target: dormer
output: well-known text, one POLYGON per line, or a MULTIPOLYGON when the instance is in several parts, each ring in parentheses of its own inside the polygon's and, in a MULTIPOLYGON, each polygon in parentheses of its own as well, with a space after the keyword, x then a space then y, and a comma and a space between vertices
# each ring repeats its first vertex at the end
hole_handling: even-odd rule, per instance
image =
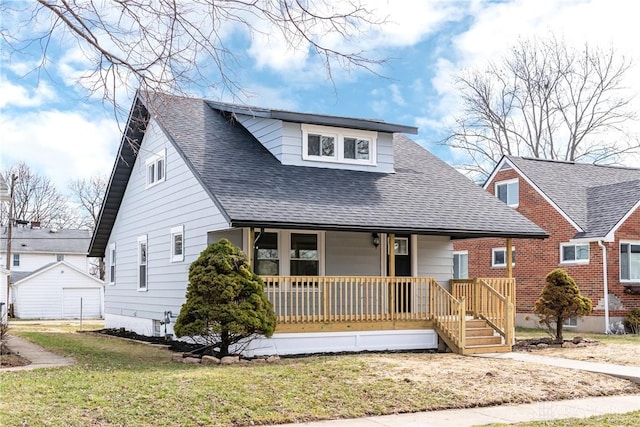
POLYGON ((417 128, 408 126, 387 123, 382 121, 313 114, 239 106, 228 104, 208 102, 212 108, 228 113, 243 126, 284 165, 354 170, 383 173, 394 173, 393 133, 417 134, 417 128))

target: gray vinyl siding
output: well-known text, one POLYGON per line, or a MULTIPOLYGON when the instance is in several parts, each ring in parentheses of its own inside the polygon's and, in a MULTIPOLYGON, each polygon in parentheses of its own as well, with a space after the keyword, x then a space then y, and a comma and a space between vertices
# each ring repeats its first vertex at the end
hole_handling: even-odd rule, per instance
POLYGON ((224 238, 228 239, 231 243, 241 249, 243 249, 243 234, 242 229, 230 229, 228 230, 222 230, 208 233, 207 242, 208 245, 219 241, 224 238))
POLYGON ((302 155, 302 131, 301 124, 272 119, 253 117, 245 115, 237 115, 239 122, 283 164, 288 165, 337 169, 357 170, 362 171, 388 173, 394 172, 393 135, 389 133, 378 133, 376 150, 377 154, 377 166, 323 162, 303 160, 302 155))
MULTIPOLYGON (((116 264, 115 285, 106 285, 105 290, 105 313, 151 319, 162 319, 165 311, 177 313, 185 298, 189 266, 207 245, 208 231, 230 227, 223 216, 192 173, 187 165, 155 122, 151 121, 144 138, 118 213, 107 247, 115 241, 116 249, 116 264), (146 159, 166 148, 166 166, 165 181, 146 189, 146 159), (147 291, 138 291, 138 237, 147 235, 147 291), (184 261, 171 263, 171 246, 170 235, 171 227, 184 226, 184 261)), ((109 266, 109 250, 104 265, 109 266)))
POLYGON ((448 287, 449 280, 453 278, 453 244, 449 237, 435 236, 418 236, 418 277, 434 277, 441 286, 448 287))
POLYGON ((280 120, 254 117, 243 115, 237 115, 239 122, 259 141, 282 163, 283 127, 283 122, 280 120))
POLYGON ((341 232, 326 232, 325 250, 326 256, 326 265, 325 270, 327 276, 381 276, 381 260, 380 262, 381 251, 380 246, 376 248, 372 243, 372 237, 370 233, 341 232))

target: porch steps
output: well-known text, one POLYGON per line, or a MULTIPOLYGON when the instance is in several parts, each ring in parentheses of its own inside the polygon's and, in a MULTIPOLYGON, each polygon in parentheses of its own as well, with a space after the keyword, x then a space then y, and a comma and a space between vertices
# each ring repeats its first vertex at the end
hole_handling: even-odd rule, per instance
POLYGON ((462 354, 468 355, 469 354, 491 353, 498 352, 511 352, 511 345, 507 345, 503 344, 503 339, 500 335, 496 335, 493 329, 489 326, 485 320, 479 319, 474 319, 465 321, 465 345, 462 354))

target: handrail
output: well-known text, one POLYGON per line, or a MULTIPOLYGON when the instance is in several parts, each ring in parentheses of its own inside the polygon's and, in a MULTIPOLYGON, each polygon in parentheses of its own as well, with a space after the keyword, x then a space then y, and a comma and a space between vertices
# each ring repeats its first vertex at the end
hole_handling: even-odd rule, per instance
POLYGON ((463 296, 459 301, 450 293, 434 280, 432 280, 430 288, 431 299, 430 304, 430 312, 437 327, 457 346, 460 351, 464 350, 465 336, 465 322, 466 302, 463 296))
POLYGON ((477 318, 483 318, 496 331, 504 337, 505 343, 512 344, 514 336, 514 317, 515 279, 505 278, 507 279, 478 278, 474 279, 451 280, 452 294, 458 298, 466 296, 471 302, 467 308, 468 312, 477 318))

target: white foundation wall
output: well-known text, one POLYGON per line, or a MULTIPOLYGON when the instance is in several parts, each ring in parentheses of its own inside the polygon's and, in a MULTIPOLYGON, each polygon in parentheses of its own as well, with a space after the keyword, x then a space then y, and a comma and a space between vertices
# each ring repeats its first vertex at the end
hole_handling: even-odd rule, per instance
POLYGON ((126 316, 109 313, 105 313, 104 320, 105 329, 116 329, 123 328, 128 331, 134 332, 141 335, 150 336, 156 335, 154 331, 154 320, 146 318, 126 316))
POLYGON ((438 349, 438 336, 434 330, 385 330, 379 331, 320 332, 316 333, 285 333, 275 334, 269 339, 263 338, 255 339, 245 349, 243 354, 248 357, 271 355, 287 355, 321 353, 353 352, 370 351, 425 350, 438 349))

